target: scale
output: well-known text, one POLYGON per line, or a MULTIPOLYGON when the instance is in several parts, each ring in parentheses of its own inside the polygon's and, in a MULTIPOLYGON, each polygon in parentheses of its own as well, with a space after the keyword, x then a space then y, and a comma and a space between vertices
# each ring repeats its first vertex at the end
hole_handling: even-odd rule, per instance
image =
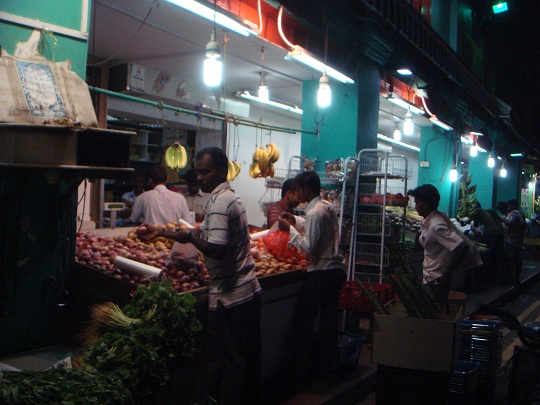
POLYGON ((122 211, 126 209, 126 205, 124 203, 120 202, 105 202, 103 205, 103 210, 104 212, 109 211, 110 213, 110 226, 113 230, 116 226, 117 217, 117 213, 118 211, 122 211))

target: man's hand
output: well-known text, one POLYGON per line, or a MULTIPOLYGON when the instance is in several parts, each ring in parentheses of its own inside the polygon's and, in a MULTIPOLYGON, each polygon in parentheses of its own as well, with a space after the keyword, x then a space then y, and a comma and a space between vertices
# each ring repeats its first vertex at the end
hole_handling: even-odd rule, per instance
POLYGON ((277 220, 279 229, 285 231, 289 232, 291 224, 286 220, 284 218, 280 218, 277 220))
POLYGON ((287 221, 290 225, 294 226, 296 223, 296 219, 294 215, 288 212, 284 212, 281 218, 287 221))
POLYGON ((176 230, 173 234, 174 235, 172 239, 180 243, 190 243, 190 233, 193 234, 196 232, 186 228, 181 228, 176 230))
POLYGON ((154 239, 160 236, 163 231, 163 228, 155 225, 145 224, 146 229, 146 233, 139 233, 139 238, 143 241, 149 241, 154 239))

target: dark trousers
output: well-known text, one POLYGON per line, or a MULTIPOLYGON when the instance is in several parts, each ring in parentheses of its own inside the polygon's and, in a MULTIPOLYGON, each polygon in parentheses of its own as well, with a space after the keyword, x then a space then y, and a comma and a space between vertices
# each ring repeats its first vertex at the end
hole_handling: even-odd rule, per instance
POLYGON ((235 405, 260 403, 261 357, 261 342, 260 325, 261 299, 260 295, 249 301, 227 309, 221 306, 215 311, 209 311, 207 326, 208 381, 210 394, 215 397, 220 405, 235 404, 235 405))
POLYGON ((505 242, 505 249, 507 253, 511 271, 510 277, 512 282, 516 284, 519 283, 521 273, 522 269, 522 247, 516 247, 509 244, 505 242))
POLYGON ((500 235, 488 235, 484 238, 489 250, 486 253, 483 259, 484 263, 484 267, 486 270, 486 281, 493 282, 496 284, 501 284, 504 280, 504 265, 505 261, 504 244, 504 239, 502 234, 500 235))
POLYGON ((302 290, 299 304, 295 355, 297 371, 305 375, 313 371, 314 365, 311 360, 315 357, 312 348, 318 349, 320 357, 320 372, 334 372, 338 370, 338 328, 339 292, 345 280, 345 272, 341 269, 329 269, 308 272, 302 290), (319 313, 319 345, 313 345, 313 331, 317 318, 319 313))

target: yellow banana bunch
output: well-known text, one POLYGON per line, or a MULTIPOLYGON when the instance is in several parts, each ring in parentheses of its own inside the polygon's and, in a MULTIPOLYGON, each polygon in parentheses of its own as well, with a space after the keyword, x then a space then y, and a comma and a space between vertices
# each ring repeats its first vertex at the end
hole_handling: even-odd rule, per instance
POLYGON ((280 156, 280 152, 276 144, 275 143, 271 143, 266 145, 269 162, 273 164, 274 163, 278 161, 280 156))
POLYGON ((260 177, 261 173, 260 167, 259 167, 258 163, 253 162, 253 163, 250 164, 249 173, 252 178, 256 178, 260 177))
POLYGON ((187 153, 185 149, 179 142, 175 142, 175 143, 167 148, 165 152, 165 162, 168 167, 172 169, 181 169, 185 167, 187 163, 187 153))
POLYGON ((228 164, 228 168, 227 181, 231 181, 235 179, 237 177, 241 170, 241 166, 236 161, 232 162, 229 159, 228 164))

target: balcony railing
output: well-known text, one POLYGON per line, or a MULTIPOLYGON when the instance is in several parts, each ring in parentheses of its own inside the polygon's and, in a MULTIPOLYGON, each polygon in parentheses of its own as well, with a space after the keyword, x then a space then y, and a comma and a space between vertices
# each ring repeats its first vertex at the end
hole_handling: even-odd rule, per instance
POLYGON ((407 40, 430 59, 441 69, 445 72, 448 77, 459 85, 489 112, 492 116, 498 116, 500 112, 500 106, 497 100, 472 73, 452 48, 446 43, 417 10, 404 0, 360 0, 383 20, 389 24, 407 40))

